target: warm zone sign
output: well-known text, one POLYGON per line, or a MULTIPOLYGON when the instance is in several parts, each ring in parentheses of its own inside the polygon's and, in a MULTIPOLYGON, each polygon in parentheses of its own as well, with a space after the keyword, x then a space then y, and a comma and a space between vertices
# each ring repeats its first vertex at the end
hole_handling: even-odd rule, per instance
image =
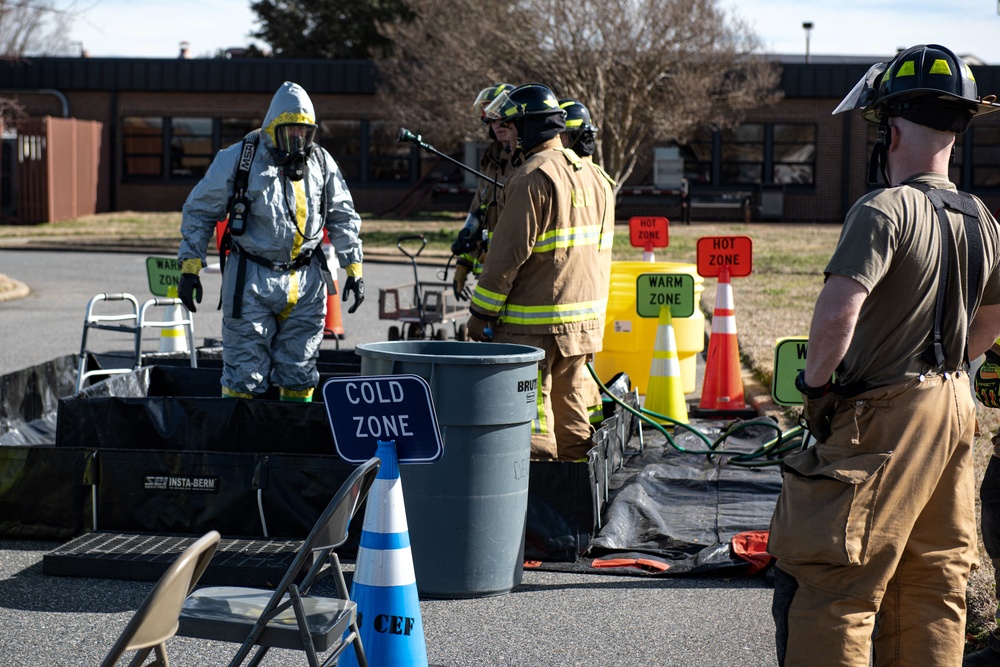
POLYGON ((774 362, 772 386, 772 397, 777 404, 785 406, 798 405, 802 404, 802 395, 795 386, 795 379, 799 372, 805 369, 808 337, 787 337, 777 340, 774 352, 774 362))
POLYGON ((177 287, 179 283, 181 272, 180 264, 176 258, 168 257, 148 257, 146 261, 148 282, 151 294, 158 297, 169 297, 173 298, 177 296, 177 287))
POLYGON ((658 318, 661 306, 669 306, 672 318, 689 318, 694 312, 695 301, 694 297, 695 287, 694 275, 688 274, 674 274, 649 273, 636 276, 636 312, 640 317, 658 318))

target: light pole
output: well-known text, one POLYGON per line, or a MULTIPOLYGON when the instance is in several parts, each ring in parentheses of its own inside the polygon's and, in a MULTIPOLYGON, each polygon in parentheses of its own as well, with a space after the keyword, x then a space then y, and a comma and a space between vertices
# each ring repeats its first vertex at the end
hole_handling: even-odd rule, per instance
POLYGON ((802 26, 805 31, 806 40, 805 59, 805 63, 809 64, 810 60, 810 33, 813 26, 813 22, 807 21, 802 23, 802 26))

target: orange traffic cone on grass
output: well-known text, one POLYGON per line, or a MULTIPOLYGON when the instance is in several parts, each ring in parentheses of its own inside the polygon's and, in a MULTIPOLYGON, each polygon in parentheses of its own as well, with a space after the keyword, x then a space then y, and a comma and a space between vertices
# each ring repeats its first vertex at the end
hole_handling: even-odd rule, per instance
MULTIPOLYGON (((688 423, 688 414, 684 395, 675 335, 672 323, 672 316, 669 306, 661 304, 653 354, 651 361, 648 384, 643 406, 644 410, 656 413, 682 423, 688 423)), ((667 421, 653 417, 662 423, 667 421)))
POLYGON ((713 317, 701 399, 697 408, 705 410, 728 411, 746 411, 735 315, 733 294, 728 267, 720 271, 713 317))

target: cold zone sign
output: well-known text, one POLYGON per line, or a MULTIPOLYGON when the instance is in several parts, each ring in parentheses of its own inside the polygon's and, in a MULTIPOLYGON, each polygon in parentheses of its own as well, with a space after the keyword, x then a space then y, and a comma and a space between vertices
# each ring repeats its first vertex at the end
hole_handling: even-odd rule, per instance
POLYGON ((394 441, 400 463, 432 463, 443 456, 443 446, 428 384, 421 376, 397 375, 341 378, 331 378, 322 387, 323 398, 338 455, 348 463, 361 464, 376 454, 377 441, 394 441))

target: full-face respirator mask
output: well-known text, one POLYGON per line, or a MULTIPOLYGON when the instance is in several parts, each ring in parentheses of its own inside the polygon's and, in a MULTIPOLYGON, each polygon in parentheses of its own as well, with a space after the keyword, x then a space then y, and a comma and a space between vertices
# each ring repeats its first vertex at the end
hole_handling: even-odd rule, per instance
POLYGON ((283 167, 285 176, 291 180, 298 181, 305 177, 308 158, 315 147, 314 142, 317 126, 309 123, 287 123, 275 127, 274 132, 275 141, 278 151, 278 164, 283 167))

